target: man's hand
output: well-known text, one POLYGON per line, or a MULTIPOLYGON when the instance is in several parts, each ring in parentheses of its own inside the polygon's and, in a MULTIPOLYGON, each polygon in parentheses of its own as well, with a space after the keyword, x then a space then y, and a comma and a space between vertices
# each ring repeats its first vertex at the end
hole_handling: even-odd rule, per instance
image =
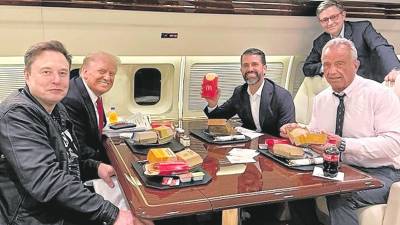
POLYGON ((147 220, 141 220, 136 217, 132 215, 131 211, 124 210, 120 210, 116 219, 114 223, 114 225, 153 225, 155 224, 151 221, 147 220))
MULTIPOLYGON (((395 82, 397 76, 400 74, 400 70, 397 68, 392 69, 388 74, 387 74, 385 78, 384 77, 385 82, 393 82, 394 85, 394 81, 395 82)), ((392 86, 392 85, 388 85, 391 86, 392 86)))
POLYGON ((218 88, 217 91, 217 93, 215 97, 213 98, 204 98, 208 103, 208 107, 213 108, 217 106, 219 98, 220 98, 220 88, 218 88))
POLYGON ((280 129, 280 136, 284 138, 288 138, 288 136, 287 132, 290 131, 295 128, 302 127, 299 124, 295 123, 290 123, 283 125, 280 129))
POLYGON ((119 210, 119 212, 116 219, 114 223, 114 225, 130 225, 134 224, 134 218, 131 212, 129 211, 123 210, 119 210))
POLYGON ((329 145, 335 144, 337 148, 338 147, 339 147, 341 141, 341 137, 335 134, 327 133, 328 137, 329 143, 327 143, 322 145, 318 145, 312 144, 314 145, 309 145, 309 147, 318 153, 322 154, 323 153, 325 149, 329 147, 329 145))
POLYGON ((104 163, 100 163, 99 167, 98 168, 98 176, 111 188, 115 187, 114 186, 114 184, 111 178, 111 177, 115 175, 115 172, 113 167, 104 163))

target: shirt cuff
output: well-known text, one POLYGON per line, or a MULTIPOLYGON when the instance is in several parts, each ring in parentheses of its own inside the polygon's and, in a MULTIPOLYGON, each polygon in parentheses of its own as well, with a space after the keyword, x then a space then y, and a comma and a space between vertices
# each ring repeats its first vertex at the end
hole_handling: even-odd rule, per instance
POLYGON ((208 113, 210 113, 215 109, 219 106, 218 105, 214 107, 212 107, 212 108, 207 106, 208 113))

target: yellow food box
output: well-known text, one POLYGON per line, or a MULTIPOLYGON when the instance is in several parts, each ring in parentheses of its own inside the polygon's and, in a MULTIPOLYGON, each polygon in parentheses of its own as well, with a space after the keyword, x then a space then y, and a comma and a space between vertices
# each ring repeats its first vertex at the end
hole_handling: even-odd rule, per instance
POLYGON ((305 128, 296 128, 288 132, 289 140, 290 138, 291 143, 297 146, 307 145, 312 144, 325 144, 327 141, 327 134, 323 133, 316 133, 310 132, 305 128))
POLYGON ((177 160, 177 158, 174 152, 169 148, 151 148, 148 153, 147 155, 147 159, 149 163, 154 163, 166 161, 170 161, 177 160))
POLYGON ((153 129, 158 133, 160 139, 161 139, 173 136, 173 132, 171 128, 166 126, 160 126, 153 129))
POLYGON ((233 135, 235 132, 234 127, 225 119, 208 119, 208 131, 212 134, 218 136, 233 135))
POLYGON ((194 167, 195 166, 203 163, 203 160, 199 154, 188 148, 184 150, 177 153, 176 152, 177 159, 186 162, 190 167, 194 167))

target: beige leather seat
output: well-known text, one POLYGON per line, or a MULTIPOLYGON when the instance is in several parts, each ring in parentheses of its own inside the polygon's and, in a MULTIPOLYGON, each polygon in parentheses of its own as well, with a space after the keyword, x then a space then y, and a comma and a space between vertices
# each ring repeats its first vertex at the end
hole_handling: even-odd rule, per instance
MULTIPOLYGON (((380 204, 364 207, 357 210, 358 217, 359 221, 359 225, 400 225, 400 181, 392 184, 389 195, 387 204, 380 204)), ((329 213, 326 205, 326 201, 325 197, 319 197, 316 199, 317 207, 320 212, 319 215, 320 221, 327 225, 329 224, 327 221, 329 213)))
POLYGON ((395 182, 391 187, 387 204, 382 204, 374 205, 362 208, 357 210, 360 225, 400 225, 400 182, 395 182))
POLYGON ((305 77, 294 99, 296 118, 296 122, 304 124, 308 124, 311 118, 313 103, 313 98, 320 92, 328 87, 328 82, 320 76, 313 77, 305 77))

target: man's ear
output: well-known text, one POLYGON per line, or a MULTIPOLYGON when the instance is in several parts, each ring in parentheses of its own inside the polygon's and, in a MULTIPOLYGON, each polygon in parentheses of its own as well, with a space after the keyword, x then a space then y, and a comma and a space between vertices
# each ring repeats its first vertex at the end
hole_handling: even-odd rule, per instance
POLYGON ((29 72, 25 67, 24 72, 24 76, 25 80, 28 80, 29 78, 29 72))
POLYGON ((346 11, 344 11, 342 12, 343 20, 347 19, 346 18, 346 11))
POLYGON ((360 65, 360 62, 357 58, 355 61, 354 59, 355 69, 357 72, 360 65))
POLYGON ((81 68, 80 70, 80 74, 82 78, 82 79, 86 80, 87 78, 87 70, 85 68, 81 68))

